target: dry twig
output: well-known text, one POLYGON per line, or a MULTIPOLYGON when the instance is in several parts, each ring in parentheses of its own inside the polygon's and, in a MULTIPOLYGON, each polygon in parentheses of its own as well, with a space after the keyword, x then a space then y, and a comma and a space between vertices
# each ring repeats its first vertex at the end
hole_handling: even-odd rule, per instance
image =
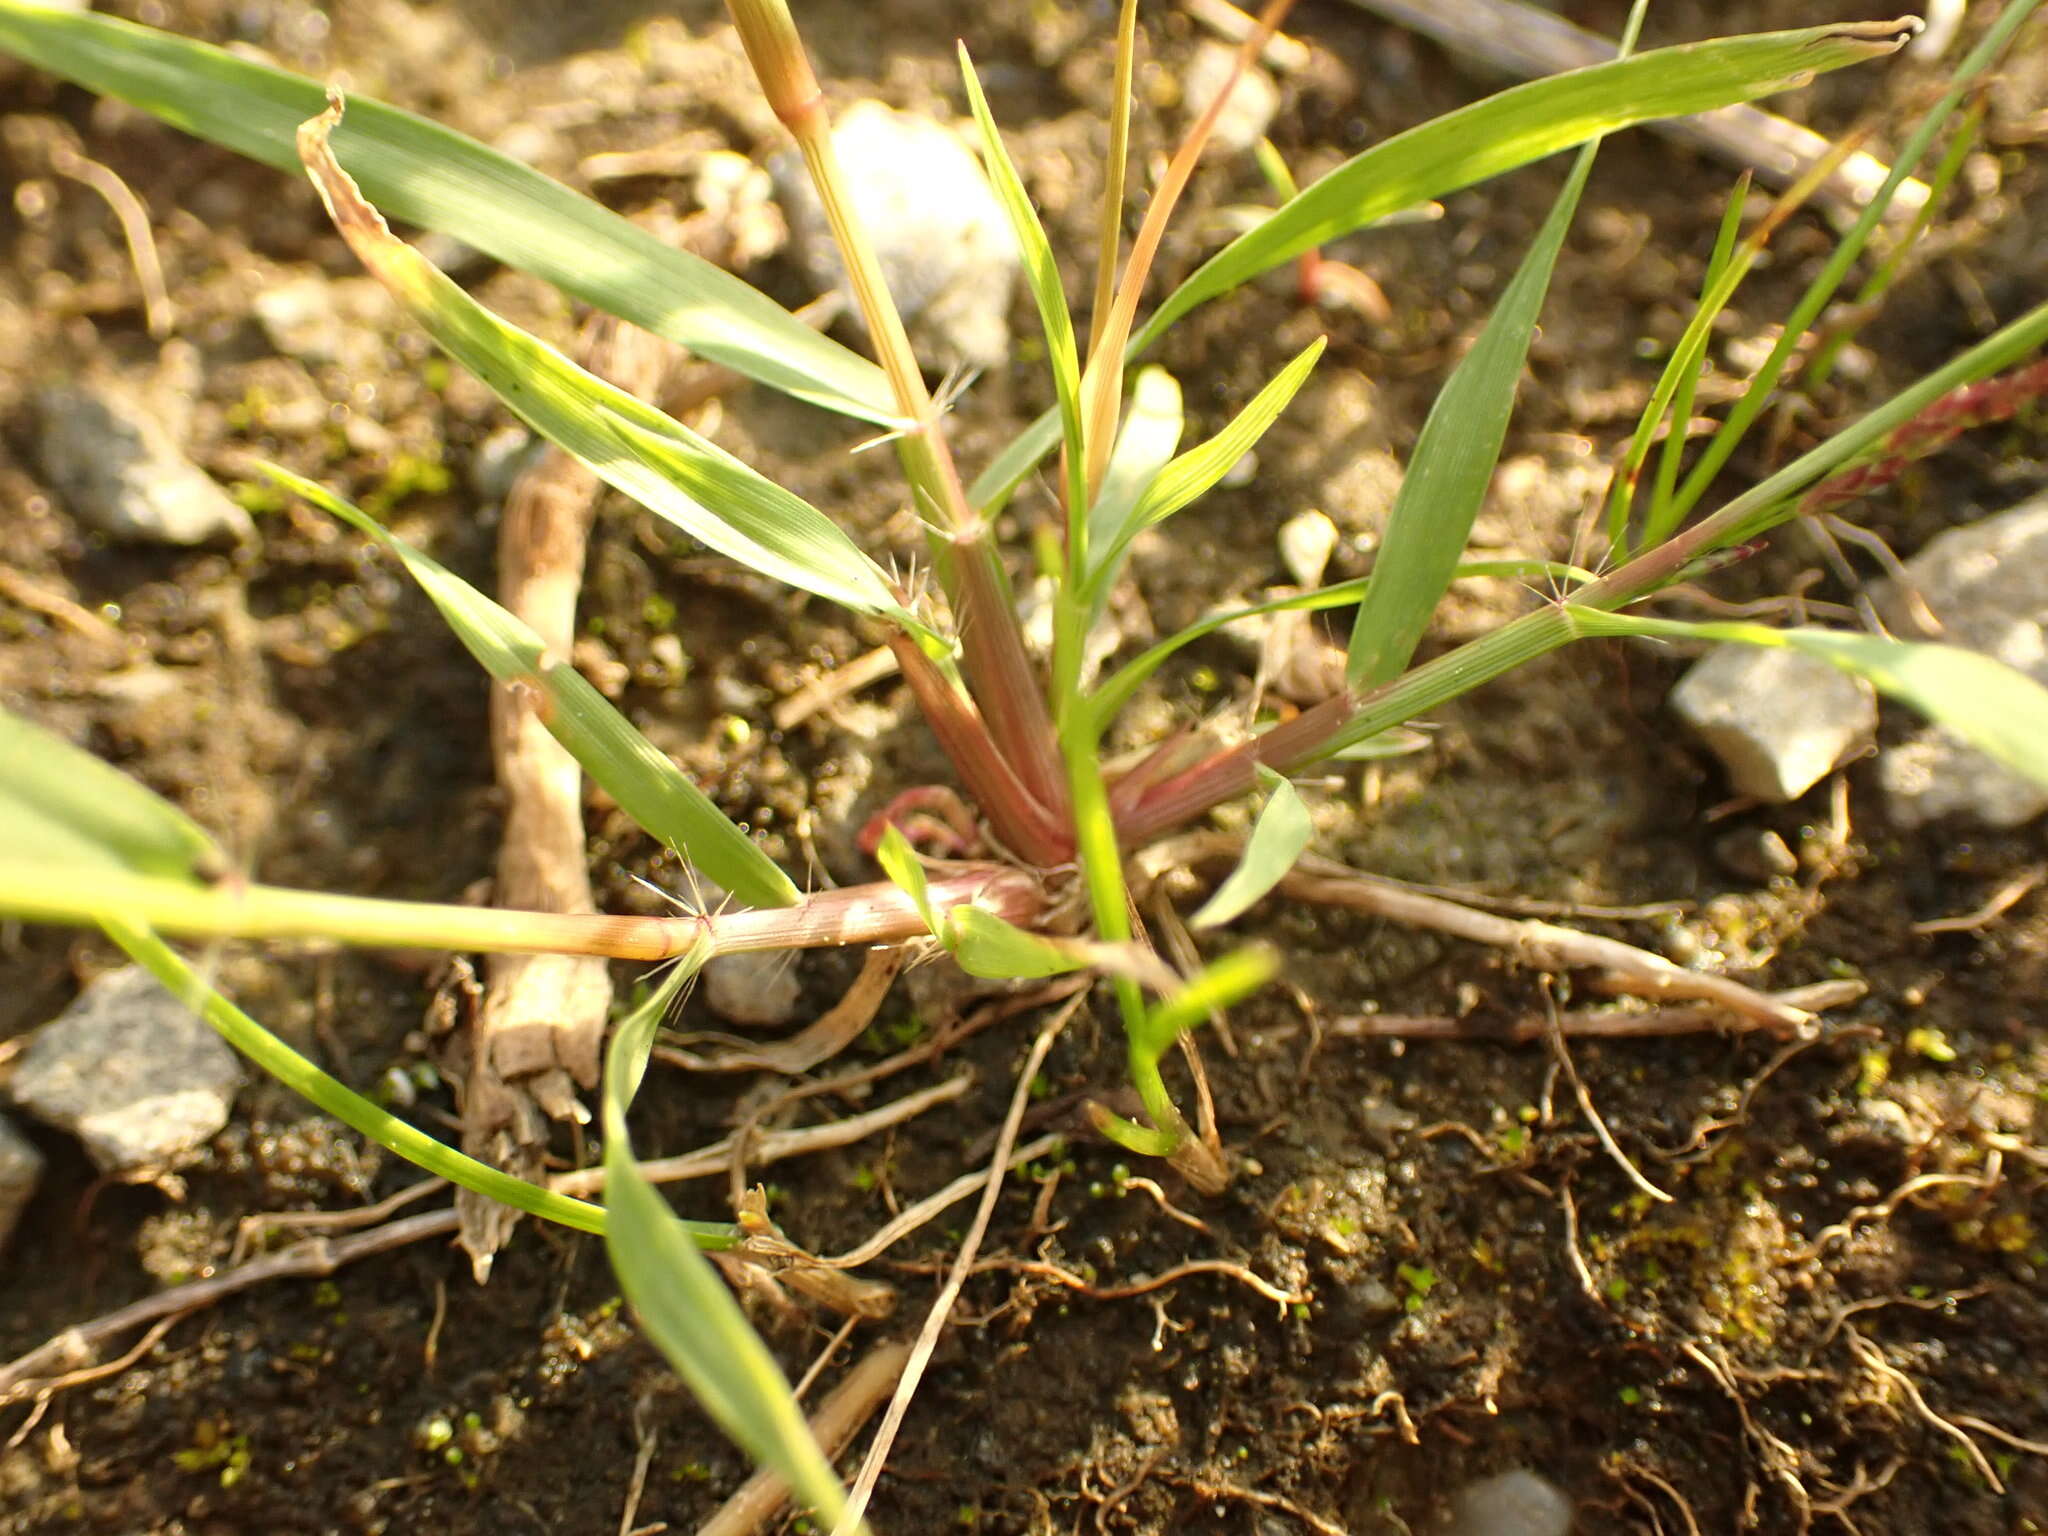
MULTIPOLYGON (((522 1178, 538 1177, 545 1155, 549 1118, 581 1123, 588 1118, 576 1095, 597 1085, 604 1028, 612 997, 608 963, 599 957, 560 954, 492 955, 483 1005, 464 1048, 469 1059, 460 1073, 464 1151, 522 1178)), ((491 688, 491 738, 506 811, 494 896, 497 904, 529 911, 594 913, 582 812, 580 767, 548 730, 533 689, 497 682, 491 688)), ((516 483, 504 506, 498 548, 500 597, 506 609, 534 629, 552 656, 567 658, 572 650, 588 531, 602 487, 595 474, 559 448, 551 447, 516 483)), ((595 371, 637 396, 652 396, 668 369, 673 349, 658 339, 605 317, 589 326, 582 346, 595 371)), ((480 1283, 520 1216, 513 1207, 464 1191, 457 1194, 462 1241, 480 1283)))

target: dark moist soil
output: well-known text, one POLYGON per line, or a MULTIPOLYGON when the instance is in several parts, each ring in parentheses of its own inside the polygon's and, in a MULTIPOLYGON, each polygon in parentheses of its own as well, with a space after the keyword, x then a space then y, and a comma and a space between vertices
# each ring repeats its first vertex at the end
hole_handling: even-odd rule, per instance
MULTIPOLYGON (((2025 1532, 2048 1523, 2040 1107, 2048 1086, 2048 899, 2037 892, 1976 930, 1921 935, 1915 922, 1970 911, 2044 854, 2040 831, 1894 830, 1867 762, 1791 807, 1741 805, 1662 709, 1680 657, 1582 645, 1444 709, 1423 753, 1312 790, 1327 852, 1393 875, 1562 904, 1669 904, 1592 927, 1777 986, 1856 976, 1870 991, 1801 1051, 1753 1034, 1579 1044, 1575 1064, 1617 1143, 1673 1201, 1642 1197, 1601 1149, 1547 1048, 1486 1038, 1543 1010, 1542 982, 1492 952, 1358 917, 1269 903, 1239 928, 1282 946, 1289 980, 1235 1013, 1235 1055, 1204 1042, 1235 1182, 1213 1199, 1078 1132, 1080 1098, 1116 1094, 1122 1053, 1108 1012, 1086 1011, 1058 1045, 1041 1086, 1068 1151, 1014 1180, 876 1498, 883 1532, 1429 1530, 1464 1485, 1527 1467, 1568 1493, 1582 1531, 2025 1532), (1342 1037, 1339 1021, 1373 1010, 1464 1017, 1471 1042, 1402 1045, 1342 1037), (1308 1300, 1282 1307, 1218 1268, 1113 1300, 1058 1287, 1024 1259, 1112 1289, 1221 1260, 1308 1300), (1772 880, 1739 855, 1769 832, 1797 854, 1799 874, 1772 880), (1920 1174, 1968 1175, 1838 1228, 1920 1174)), ((0 604, 0 696, 178 800, 266 880, 396 897, 460 900, 491 872, 499 826, 479 673, 392 567, 308 512, 267 507, 242 551, 109 546, 38 481, 34 392, 65 372, 187 376, 194 457, 230 481, 237 452, 267 453, 382 512, 455 569, 488 583, 496 508, 473 474, 501 414, 374 301, 325 358, 284 359, 253 316, 258 294, 306 278, 344 314, 364 289, 307 187, 11 64, 0 64, 0 140, 15 193, 0 223, 0 559, 115 628, 114 642, 10 600, 0 604), (112 168, 147 204, 179 320, 169 348, 148 340, 130 260, 104 203, 48 168, 59 139, 112 168)), ((188 1318, 121 1370, 0 1416, 0 1532, 617 1531, 640 1446, 650 1448, 639 1528, 691 1529, 747 1472, 628 1323, 597 1244, 528 1222, 482 1288, 439 1242, 248 1292, 188 1318)), ((1256 484, 1212 496, 1136 557, 1137 587, 1160 630, 1282 580, 1273 535, 1292 512, 1321 506, 1348 535, 1334 575, 1356 572, 1434 391, 1513 269, 1563 172, 1557 161, 1449 200, 1444 219, 1341 242, 1392 302, 1393 323, 1302 309, 1283 275, 1204 311, 1161 350, 1207 432, 1319 330, 1331 352, 1261 454, 1256 484)), ((595 535, 579 657, 793 869, 815 854, 835 880, 867 879, 851 833, 890 793, 944 771, 895 686, 777 737, 770 705, 876 639, 693 550, 649 516, 612 504, 595 535)), ((583 157, 705 133, 758 158, 776 146, 716 7, 376 0, 123 3, 116 8, 427 110, 574 181, 583 157)), ((1562 262, 1480 546, 1557 557, 1682 325, 1732 173, 1634 133, 1605 149, 1562 262)), ((0 1356, 226 1262, 238 1222, 254 1213, 355 1207, 415 1177, 266 1082, 168 1193, 97 1182, 75 1144, 37 1132, 51 1168, 0 1270, 0 1356)), ((834 93, 957 112, 951 39, 965 29, 1061 251, 1090 251, 1108 6, 812 2, 801 12, 834 93)), ((1895 291, 1832 386, 1741 461, 1731 489, 2048 293, 2048 33, 2036 25, 1990 105, 1989 136, 1940 226, 1963 240, 1895 291)), ((886 1138, 772 1169, 773 1212, 796 1241, 830 1253, 985 1159, 1034 1024, 1025 1017, 879 1089, 876 1100, 968 1070, 972 1092, 886 1138)), ((284 1037, 366 1092, 420 1066, 432 977, 417 958, 225 947, 208 956, 222 987, 284 1037)), ((1332 0, 1304 0, 1294 27, 1317 46, 1272 131, 1302 177, 1487 88, 1439 52, 1332 0)), ((856 428, 742 389, 707 430, 837 516, 880 557, 918 554, 882 454, 848 459, 856 428)), ((2048 482, 2039 421, 1975 436, 1858 514, 1903 554, 2048 482)), ((1827 78, 1779 107, 1886 154, 1929 85, 1928 67, 1899 59, 1827 78)), ((116 955, 96 937, 8 926, 0 1039, 48 1019, 116 955)), ((1722 324, 1717 367, 1751 356, 1830 246, 1824 224, 1801 216, 1722 324)), ((639 1146, 668 1153, 715 1140, 758 1088, 666 1070, 642 1097, 639 1146)), ((1152 165, 1182 119, 1176 81, 1201 36, 1177 8, 1147 7, 1137 163, 1152 165)), ((983 377, 959 412, 959 454, 975 467, 1047 396, 1023 360, 983 377)), ((902 1286, 901 1322, 856 1333, 856 1352, 920 1317, 969 1217, 961 1205, 870 1270, 902 1286)), ((602 901, 635 911, 674 869, 613 810, 592 807, 602 901)), ((1218 639, 1168 671, 1139 723, 1236 699, 1251 685, 1246 654, 1218 639)), ((1653 41, 1872 13, 1868 7, 1763 1, 1654 10, 1653 41)), ((1206 164, 1162 263, 1177 276, 1213 242, 1213 211, 1265 195, 1247 158, 1206 164)), ((861 1055, 874 1059, 944 1022, 952 993, 932 966, 901 983, 861 1055)), ((491 303, 566 345, 578 317, 539 283, 482 264, 460 274, 491 303)), ((1720 586, 1733 599, 1791 589, 1822 562, 1795 533, 1720 586)), ((1530 600, 1513 583, 1464 585, 1431 644, 1475 633, 1530 600)), ((763 1317, 794 1375, 836 1320, 763 1317)), ((840 995, 854 957, 801 958, 807 1017, 840 995)), ((691 196, 683 182, 643 176, 598 189, 623 211, 691 196)), ((747 274, 789 303, 809 295, 775 258, 747 274)), ((724 1215, 722 1187, 682 1189, 689 1215, 724 1215)), ((445 1130, 453 1102, 435 1087, 410 1112, 445 1130)), ((1619 0, 1569 8, 1612 31, 1619 0)))

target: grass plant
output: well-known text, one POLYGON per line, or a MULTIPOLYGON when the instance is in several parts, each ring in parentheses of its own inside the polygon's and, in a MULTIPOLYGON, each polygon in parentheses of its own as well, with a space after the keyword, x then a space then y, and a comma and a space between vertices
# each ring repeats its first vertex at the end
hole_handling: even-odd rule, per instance
MULTIPOLYGON (((1162 240, 1227 91, 1179 144, 1124 250, 1122 193, 1137 6, 1120 13, 1108 178, 1086 328, 1075 324, 1051 248, 963 48, 961 72, 988 172, 1010 220, 1041 327, 1055 407, 968 479, 853 207, 816 79, 782 0, 732 0, 732 13, 765 95, 802 153, 845 261, 876 361, 816 333, 751 288, 507 158, 421 118, 204 45, 108 18, 0 0, 0 49, 281 169, 309 175, 354 253, 418 324, 530 426, 657 515, 733 561, 885 625, 903 678, 983 823, 987 854, 933 864, 890 826, 875 884, 809 895, 567 663, 494 601, 324 488, 275 469, 275 482, 390 551, 493 678, 534 688, 554 736, 645 830, 733 893, 732 908, 702 915, 585 917, 433 906, 249 884, 189 818, 46 731, 0 716, 0 913, 101 927, 262 1066, 356 1129, 457 1183, 605 1238, 622 1285, 650 1331, 721 1424, 831 1522, 846 1505, 769 1356, 697 1250, 734 1241, 732 1227, 681 1223, 634 1168, 626 1118, 663 1008, 711 956, 748 950, 933 941, 984 977, 1097 969, 1116 997, 1142 1122, 1096 1107, 1101 1133, 1214 1185, 1226 1170, 1170 1093, 1159 1064, 1189 1031, 1271 979, 1276 955, 1250 944, 1185 975, 1157 957, 1132 907, 1126 860, 1229 801, 1264 794, 1242 857, 1194 922, 1222 929, 1274 889, 1308 848, 1312 827, 1288 776, 1362 747, 1538 655, 1588 635, 1790 646, 1871 680, 2027 775, 2048 782, 2048 692, 1979 655, 1859 633, 1679 622, 1638 611, 1662 589, 1741 555, 1785 521, 1871 485, 1985 410, 2040 394, 2039 367, 2013 372, 2048 339, 2048 305, 2028 312, 1756 485, 1700 516, 1745 436, 1785 389, 1803 343, 1877 236, 1888 193, 1925 161, 2035 6, 2011 0, 1901 147, 1890 180, 1786 320, 1780 341, 1705 447, 1687 460, 1685 430, 1710 327, 1799 195, 1742 235, 1743 188, 1729 206, 1693 324, 1673 353, 1615 478, 1600 552, 1528 566, 1556 595, 1493 633, 1415 664, 1496 468, 1537 317, 1602 136, 1637 123, 1750 100, 1892 52, 1904 24, 1841 24, 1662 48, 1514 88, 1382 142, 1297 191, 1145 309, 1162 240), (1186 448, 1177 389, 1138 361, 1180 318, 1339 236, 1566 149, 1577 155, 1546 220, 1422 427, 1371 575, 1204 621, 1092 678, 1087 648, 1138 537, 1203 498, 1278 419, 1316 366, 1322 343, 1303 349, 1224 429, 1186 448), (665 985, 615 1030, 602 1091, 607 1198, 601 1208, 522 1183, 433 1141, 317 1070, 211 989, 159 934, 329 940, 472 951, 563 952, 669 964, 665 985), (482 307, 387 228, 385 216, 444 232, 762 384, 887 432, 928 539, 933 591, 892 577, 816 507, 482 307), (1232 741, 1177 731, 1134 766, 1111 770, 1102 746, 1119 713, 1173 654, 1231 618, 1285 609, 1354 609, 1342 688, 1288 720, 1248 722, 1232 741), (1058 525, 1039 552, 1054 593, 1051 654, 1035 655, 1020 623, 996 516, 1048 457, 1058 525)), ((1874 299, 1896 271, 1896 244, 1856 296, 1874 299)), ((1239 51, 1241 69, 1286 10, 1282 0, 1239 51)), ((1804 362, 1824 376, 1838 346, 1804 362)))

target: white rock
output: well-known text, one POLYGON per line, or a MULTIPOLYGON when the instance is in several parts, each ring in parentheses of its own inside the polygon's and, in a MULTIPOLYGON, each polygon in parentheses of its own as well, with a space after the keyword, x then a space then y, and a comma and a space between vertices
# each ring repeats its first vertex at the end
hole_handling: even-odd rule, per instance
MULTIPOLYGON (((950 130, 929 119, 899 112, 868 99, 847 109, 834 130, 834 143, 848 179, 852 203, 876 247, 886 282, 905 318, 923 361, 936 366, 994 367, 1006 359, 1009 345, 1008 312, 1020 262, 1006 218, 972 151, 950 130)), ((795 257, 818 286, 845 289, 843 266, 800 158, 793 153, 778 157, 770 169, 788 218, 795 257)))
POLYGON ((743 952, 712 959, 703 972, 706 1002, 712 1010, 728 1021, 752 1027, 771 1028, 788 1024, 796 1017, 803 991, 791 952, 743 952))
POLYGON ((6 1117, 0 1115, 0 1249, 4 1247, 37 1188, 44 1165, 42 1154, 6 1117))
POLYGON ((1441 1528, 1445 1536, 1567 1536, 1573 1521, 1572 1503, 1561 1490, 1540 1475, 1527 1469, 1514 1469, 1467 1486, 1452 1499, 1448 1519, 1441 1528))
POLYGON ((55 1020, 36 1031, 21 1054, 9 1089, 18 1106, 37 1119, 78 1136, 99 1168, 111 1173, 152 1173, 168 1169, 227 1124, 234 1094, 243 1077, 237 1057, 216 1033, 140 968, 132 965, 99 977, 55 1020))
MULTIPOLYGON (((1910 582, 1943 627, 1942 641, 1991 655, 2048 686, 2048 496, 2041 496, 2008 512, 1939 534, 1904 567, 1910 582)), ((2048 790, 2014 774, 1937 726, 1925 726, 1909 740, 1880 754, 1879 772, 1895 822, 1912 828, 1953 813, 1996 828, 2020 825, 2048 809, 2048 790)), ((1898 634, 1913 634, 1903 594, 1892 588, 1881 595, 1886 617, 1898 634)))
POLYGON ((1284 564, 1294 582, 1305 591, 1320 585, 1329 561, 1342 537, 1334 523, 1324 512, 1314 509, 1295 515, 1283 524, 1278 535, 1278 547, 1284 564))
MULTIPOLYGON (((1254 64, 1241 74, 1214 127, 1211 142, 1220 151, 1241 153, 1253 149, 1268 130, 1281 102, 1280 90, 1270 74, 1254 64)), ((1238 50, 1234 46, 1211 39, 1200 44, 1184 76, 1183 99, 1190 121, 1205 111, 1228 80, 1238 50)))
POLYGON ((66 506, 84 522, 119 540, 194 545, 224 536, 245 540, 254 534, 249 515, 186 456, 154 412, 124 389, 107 381, 82 380, 44 391, 40 397, 42 428, 39 446, 43 468, 66 506))
POLYGON ((331 279, 309 272, 266 287, 250 301, 253 312, 266 337, 279 352, 307 364, 337 363, 353 372, 371 372, 382 358, 382 328, 390 324, 394 306, 384 286, 370 278, 331 279))
POLYGON ((1876 722, 1875 697, 1869 685, 1822 661, 1786 650, 1730 645, 1717 648, 1691 668, 1670 695, 1671 706, 1721 760, 1733 787, 1740 793, 1768 801, 1791 802, 1870 741, 1876 722))

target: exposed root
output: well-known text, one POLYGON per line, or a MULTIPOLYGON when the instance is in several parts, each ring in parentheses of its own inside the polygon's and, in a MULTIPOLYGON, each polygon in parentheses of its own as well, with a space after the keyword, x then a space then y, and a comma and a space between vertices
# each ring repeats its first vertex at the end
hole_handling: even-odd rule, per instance
MULTIPOLYGON (((864 959, 862 971, 839 1002, 794 1037, 766 1046, 747 1045, 716 1055, 700 1055, 677 1047, 659 1046, 653 1051, 657 1059, 695 1071, 722 1072, 761 1070, 796 1076, 832 1059, 858 1039, 872 1021, 910 953, 903 947, 870 947, 864 959)), ((707 1037, 686 1037, 684 1044, 695 1043, 707 1037)))
POLYGON ((1573 1089, 1579 1107, 1600 1145, 1629 1181, 1641 1192, 1658 1203, 1670 1203, 1673 1197, 1647 1179, 1622 1150, 1597 1109, 1567 1049, 1562 1032, 1557 1024, 1554 1001, 1546 990, 1546 1002, 1551 1010, 1551 1042, 1557 1061, 1573 1089))
MULTIPOLYGON (((45 1372, 81 1369, 99 1345, 137 1326, 176 1319, 274 1279, 322 1278, 364 1257, 458 1230, 458 1213, 450 1207, 403 1218, 340 1238, 315 1237, 205 1279, 170 1288, 69 1329, 0 1367, 0 1408, 74 1384, 61 1376, 45 1378, 45 1372)), ((855 1143, 962 1095, 972 1083, 964 1075, 857 1116, 813 1127, 765 1133, 752 1149, 757 1165, 855 1143)), ((732 1153, 729 1138, 689 1154, 639 1164, 642 1175, 657 1183, 715 1176, 724 1171, 732 1153)), ((604 1170, 592 1167, 558 1176, 549 1183, 559 1192, 588 1196, 603 1189, 604 1170)))
POLYGON ((912 1397, 968 1275, 994 1212, 1009 1159, 1029 1101, 1030 1087, 1056 1039, 1083 1001, 1086 993, 1076 994, 1043 1025, 1019 1073, 991 1166, 991 1173, 969 1230, 912 1348, 882 1424, 850 1492, 848 1507, 838 1526, 839 1536, 857 1531, 912 1397))
POLYGON ((1902 1393, 1924 1423, 1950 1438, 1962 1447, 1977 1475, 1993 1493, 2003 1495, 2006 1489, 1989 1460, 1964 1430, 1932 1409, 1911 1377, 1891 1364, 1878 1346, 1852 1327, 1846 1330, 1851 1348, 1869 1370, 1902 1393))

